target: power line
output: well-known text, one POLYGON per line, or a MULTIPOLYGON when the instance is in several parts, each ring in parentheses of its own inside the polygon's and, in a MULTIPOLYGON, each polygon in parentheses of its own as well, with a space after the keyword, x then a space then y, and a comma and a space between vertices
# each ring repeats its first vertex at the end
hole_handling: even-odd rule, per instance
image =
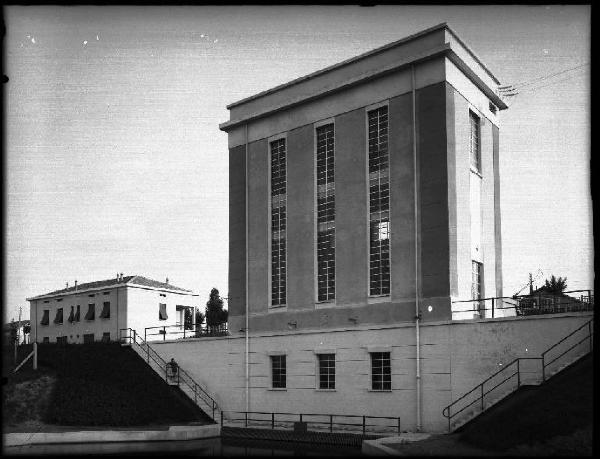
POLYGON ((514 92, 531 85, 537 82, 541 82, 549 78, 565 73, 576 70, 589 64, 589 62, 586 62, 570 68, 569 68, 550 74, 541 76, 530 80, 526 80, 521 82, 508 85, 499 86, 498 89, 500 95, 513 95, 514 92))

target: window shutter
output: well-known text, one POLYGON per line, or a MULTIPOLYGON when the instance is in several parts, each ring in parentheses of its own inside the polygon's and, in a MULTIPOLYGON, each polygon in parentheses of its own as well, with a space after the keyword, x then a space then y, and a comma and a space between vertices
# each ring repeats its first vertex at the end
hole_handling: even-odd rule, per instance
POLYGON ((94 320, 95 318, 95 304, 89 304, 88 307, 88 311, 85 316, 85 320, 94 320))
POLYGON ((55 324, 62 324, 63 322, 63 308, 58 308, 57 311, 54 321, 55 324))
POLYGON ((49 325, 49 310, 44 310, 44 313, 42 319, 40 323, 42 325, 49 325))
POLYGON ((162 303, 159 303, 159 320, 167 320, 168 318, 167 312, 166 309, 166 304, 162 303))
POLYGON ((110 302, 104 302, 103 305, 103 309, 100 316, 102 318, 110 318, 110 302))

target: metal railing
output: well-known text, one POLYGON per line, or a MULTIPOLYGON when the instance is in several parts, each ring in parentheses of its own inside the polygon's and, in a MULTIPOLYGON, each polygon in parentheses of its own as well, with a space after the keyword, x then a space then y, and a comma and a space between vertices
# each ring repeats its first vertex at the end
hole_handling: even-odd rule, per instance
POLYGON ((272 429, 276 427, 291 428, 298 422, 306 424, 307 430, 309 425, 322 427, 312 431, 326 431, 333 432, 334 427, 342 426, 346 430, 360 431, 364 435, 368 433, 391 432, 401 433, 401 417, 353 415, 341 414, 292 413, 278 412, 237 411, 221 411, 221 427, 224 422, 243 424, 244 427, 268 427, 272 429), (227 419, 223 416, 227 412, 227 419), (382 420, 388 423, 377 422, 382 420))
MULTIPOLYGON (((137 346, 140 356, 144 357, 149 365, 153 364, 162 370, 164 369, 165 381, 174 383, 173 373, 169 371, 171 364, 163 359, 134 329, 128 328, 120 329, 121 335, 121 342, 128 342, 133 346, 137 346), (123 332, 128 332, 124 336, 123 332)), ((192 393, 194 402, 203 409, 204 412, 208 415, 216 422, 217 411, 221 411, 216 401, 183 369, 178 366, 176 374, 177 380, 177 384, 181 387, 187 387, 192 393)))
POLYGON ((225 323, 218 326, 199 326, 192 329, 187 328, 183 325, 167 325, 161 326, 145 327, 144 332, 144 341, 153 336, 162 336, 163 341, 167 339, 167 335, 175 337, 173 339, 181 339, 207 337, 222 336, 226 336, 229 334, 227 324, 225 323))
POLYGON ((593 351, 593 319, 591 319, 544 351, 540 357, 521 357, 515 359, 498 371, 494 373, 479 384, 443 409, 441 414, 448 419, 448 430, 451 431, 452 419, 475 405, 475 409, 479 408, 482 413, 485 409, 485 397, 500 387, 506 387, 505 383, 513 382, 513 387, 509 388, 504 397, 513 392, 522 385, 524 377, 537 372, 525 371, 526 362, 540 362, 542 382, 546 381, 548 374, 548 368, 571 351, 587 341, 589 342, 589 348, 581 357, 593 351), (573 336, 577 341, 566 349, 560 346, 569 341, 573 336), (561 351, 558 356, 546 357, 557 349, 561 351), (578 340, 577 336, 582 330, 586 332, 582 338, 578 340), (516 385, 514 379, 516 375, 516 385))
POLYGON ((452 301, 452 315, 464 314, 468 315, 472 313, 472 316, 464 319, 481 318, 496 318, 501 311, 503 316, 506 310, 512 311, 510 315, 520 316, 559 313, 585 311, 592 311, 594 307, 594 290, 574 290, 563 292, 559 294, 552 294, 539 292, 534 295, 524 295, 508 297, 493 297, 452 301), (456 305, 460 304, 473 305, 467 309, 459 309, 456 305), (570 296, 566 294, 578 293, 578 296, 570 296))

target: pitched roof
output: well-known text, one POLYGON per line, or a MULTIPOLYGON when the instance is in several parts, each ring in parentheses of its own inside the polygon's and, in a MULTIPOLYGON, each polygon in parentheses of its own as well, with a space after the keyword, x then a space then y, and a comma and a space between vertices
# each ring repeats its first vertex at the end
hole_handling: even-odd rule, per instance
POLYGON ((192 293, 192 291, 185 289, 163 282, 156 281, 142 276, 134 275, 129 276, 123 276, 121 281, 116 278, 79 284, 75 288, 75 286, 53 291, 26 299, 31 300, 39 298, 60 295, 64 295, 87 290, 100 289, 114 286, 116 284, 120 284, 130 286, 142 286, 181 292, 192 293))

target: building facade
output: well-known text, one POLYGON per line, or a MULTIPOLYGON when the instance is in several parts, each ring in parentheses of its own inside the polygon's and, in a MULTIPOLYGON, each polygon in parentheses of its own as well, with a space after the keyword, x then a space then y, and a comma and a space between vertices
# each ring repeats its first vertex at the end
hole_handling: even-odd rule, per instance
POLYGON ((499 82, 447 25, 443 24, 228 106, 231 120, 219 126, 228 133, 230 182, 229 321, 232 332, 244 327, 247 313, 251 331, 338 327, 354 323, 384 324, 414 321, 417 307, 423 321, 450 319, 480 316, 469 303, 462 306, 470 310, 461 314, 451 301, 502 295, 499 181, 499 111, 507 107, 494 92, 499 82))
MULTIPOLYGON (((172 285, 167 282, 160 282, 140 276, 127 276, 119 275, 112 279, 81 284, 26 299, 30 302, 31 342, 46 343, 60 342, 69 343, 81 343, 97 341, 112 341, 120 339, 120 329, 131 328, 142 335, 147 327, 165 327, 168 335, 177 330, 177 325, 184 326, 186 313, 192 317, 192 325, 195 318, 195 312, 199 305, 198 295, 190 291, 172 285)), ((157 328, 152 337, 157 340, 157 328)))

